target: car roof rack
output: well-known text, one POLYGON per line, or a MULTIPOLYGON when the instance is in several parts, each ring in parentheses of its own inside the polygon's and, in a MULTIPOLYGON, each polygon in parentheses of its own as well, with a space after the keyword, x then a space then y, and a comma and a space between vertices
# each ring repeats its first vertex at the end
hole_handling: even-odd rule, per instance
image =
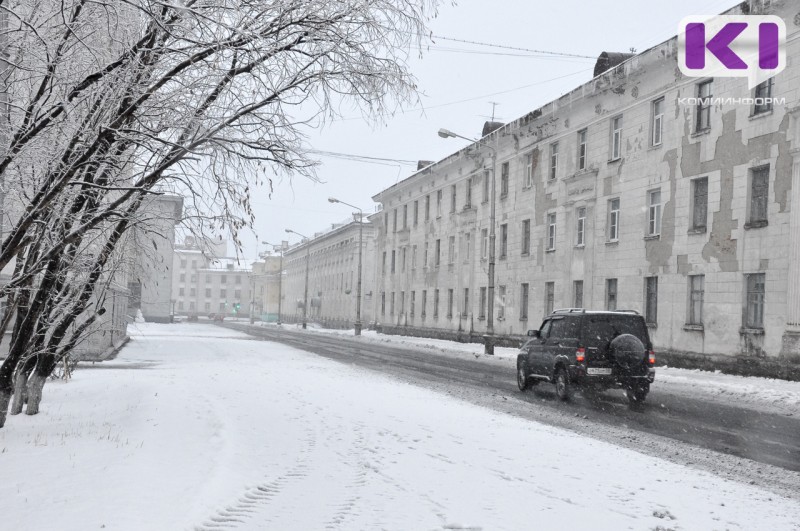
POLYGON ((567 313, 584 313, 586 312, 585 308, 560 308, 562 309, 557 309, 552 311, 551 316, 552 314, 567 313))
POLYGON ((640 315, 638 311, 631 309, 618 309, 616 310, 612 310, 613 312, 620 313, 630 313, 638 315, 640 315))

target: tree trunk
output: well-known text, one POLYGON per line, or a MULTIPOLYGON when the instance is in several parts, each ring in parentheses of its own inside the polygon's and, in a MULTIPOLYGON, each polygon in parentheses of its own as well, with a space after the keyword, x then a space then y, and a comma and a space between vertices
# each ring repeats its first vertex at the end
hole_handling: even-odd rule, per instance
POLYGON ((23 364, 17 371, 14 382, 13 399, 9 414, 16 415, 22 413, 23 405, 27 402, 28 396, 27 387, 28 379, 35 366, 35 358, 31 357, 23 363, 23 364))
POLYGON ((28 398, 27 407, 25 413, 28 415, 34 415, 38 413, 42 395, 42 391, 48 376, 42 376, 37 369, 33 373, 28 380, 27 390, 28 398))
POLYGON ((6 390, 0 387, 0 428, 3 427, 6 419, 8 408, 9 403, 11 398, 11 394, 10 390, 6 390))

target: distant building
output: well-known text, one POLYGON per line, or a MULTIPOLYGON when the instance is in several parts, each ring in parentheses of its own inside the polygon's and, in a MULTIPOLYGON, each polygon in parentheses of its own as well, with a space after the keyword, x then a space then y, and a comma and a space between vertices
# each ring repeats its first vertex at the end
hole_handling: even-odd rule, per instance
MULTIPOLYGON (((284 298, 282 306, 282 322, 301 322, 303 317, 303 307, 308 255, 308 320, 330 327, 348 328, 353 326, 356 316, 359 240, 359 221, 333 225, 328 231, 315 234, 313 239, 294 245, 285 252, 284 267, 286 273, 283 286, 284 298)), ((361 320, 365 329, 374 319, 374 268, 373 264, 376 228, 366 221, 363 225, 362 288, 361 320)))
POLYGON ((263 256, 261 261, 252 262, 252 271, 250 276, 254 319, 269 322, 277 322, 279 313, 282 307, 281 301, 286 298, 282 292, 281 277, 281 256, 263 256))

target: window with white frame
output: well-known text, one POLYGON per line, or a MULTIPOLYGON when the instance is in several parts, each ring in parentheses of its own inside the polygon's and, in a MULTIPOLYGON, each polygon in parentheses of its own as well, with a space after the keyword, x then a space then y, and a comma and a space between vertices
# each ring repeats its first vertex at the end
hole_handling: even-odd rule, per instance
POLYGON ((648 236, 655 236, 660 235, 661 225, 661 213, 662 209, 661 198, 661 193, 660 189, 648 191, 648 236))
POLYGON ((522 283, 521 286, 520 309, 520 320, 527 320, 528 316, 529 285, 528 283, 522 283))
POLYGON ((765 274, 763 273, 745 275, 746 279, 746 297, 745 320, 745 327, 750 328, 759 329, 763 328, 764 324, 765 286, 765 274))
POLYGON ((404 272, 406 271, 407 259, 407 246, 406 248, 405 246, 401 248, 402 264, 402 271, 404 272))
POLYGON ((508 228, 507 224, 501 224, 500 227, 500 258, 502 259, 506 258, 507 253, 508 235, 508 228))
POLYGON ((576 246, 585 246, 586 213, 586 207, 579 207, 576 212, 577 217, 576 224, 576 246))
POLYGON ((618 241, 619 237, 620 206, 620 198, 610 199, 608 203, 608 229, 607 234, 609 243, 618 241))
POLYGON ((487 294, 487 287, 480 287, 479 312, 478 319, 486 319, 487 294))
POLYGON ((522 232, 521 251, 522 255, 528 255, 530 252, 531 235, 530 228, 530 219, 522 220, 522 232))
POLYGON ((398 213, 397 208, 393 209, 393 232, 397 232, 398 218, 398 213))
POLYGON ((430 205, 431 201, 430 198, 430 194, 427 194, 425 198, 425 207, 424 218, 426 222, 430 220, 430 205))
POLYGON ((410 301, 409 314, 412 318, 415 315, 416 291, 411 291, 410 294, 410 301))
POLYGON ((555 249, 556 243, 556 213, 551 213, 547 215, 547 224, 548 228, 547 237, 547 250, 551 251, 555 249))
POLYGON ((437 239, 435 242, 434 260, 434 264, 437 269, 440 266, 441 252, 441 240, 437 239))
POLYGON ((489 238, 488 233, 488 229, 485 228, 481 230, 481 258, 486 258, 488 253, 488 243, 489 238))
POLYGON ((457 186, 455 184, 451 186, 451 199, 450 212, 452 213, 456 211, 457 186))
POLYGON ((472 179, 471 177, 466 180, 465 199, 465 208, 467 209, 471 207, 472 193, 472 179))
POLYGON ((772 110, 773 105, 772 101, 773 83, 774 78, 769 78, 769 79, 757 85, 754 91, 754 100, 753 115, 757 115, 769 112, 772 110))
POLYGON ((653 276, 644 278, 645 286, 644 285, 645 293, 645 323, 652 325, 657 325, 657 311, 658 289, 658 277, 653 276))
POLYGON ((386 311, 386 294, 385 292, 381 292, 381 315, 385 317, 386 311))
POLYGON ((421 301, 421 309, 420 313, 423 318, 426 316, 427 296, 427 290, 422 290, 421 301))
POLYGON ((692 209, 691 230, 705 232, 707 225, 708 197, 708 177, 704 177, 691 180, 691 205, 692 209))
POLYGON ((463 317, 467 317, 470 313, 470 309, 469 288, 463 288, 463 300, 462 313, 461 311, 463 317))
POLYGON ((499 305, 497 311, 498 319, 505 319, 506 295, 506 285, 502 285, 498 287, 498 297, 499 305))
POLYGON ((509 162, 504 162, 501 166, 501 186, 500 197, 503 198, 508 196, 509 190, 509 162))
POLYGON ((704 284, 704 275, 693 275, 688 277, 688 301, 687 324, 692 325, 703 325, 703 319, 704 284))
POLYGON ((577 134, 577 169, 582 170, 586 169, 587 147, 587 129, 582 129, 577 134))
POLYGON ((437 189, 437 194, 436 213, 437 217, 441 217, 442 213, 442 206, 443 190, 439 189, 438 191, 437 189))
POLYGON ((703 131, 710 128, 711 99, 712 97, 712 81, 710 80, 701 83, 697 85, 697 95, 698 101, 696 109, 696 131, 703 131))
POLYGON ((554 306, 554 290, 555 282, 546 282, 545 287, 544 314, 549 315, 553 312, 554 306))
POLYGON ((491 174, 489 170, 485 170, 483 176, 483 193, 482 202, 484 203, 488 202, 490 198, 490 194, 491 174))
POLYGON ((392 249, 391 254, 391 269, 390 271, 393 275, 396 271, 396 251, 392 249))
POLYGON ((411 268, 412 270, 416 269, 417 259, 417 245, 413 245, 412 248, 411 268))
POLYGON ((450 235, 448 241, 448 263, 453 264, 455 260, 455 235, 450 235))
POLYGON ((423 269, 428 268, 428 264, 429 242, 425 241, 424 243, 423 252, 423 260, 422 265, 423 269))
POLYGON ((620 115, 611 119, 611 155, 610 160, 616 160, 621 158, 622 136, 622 116, 620 115))
POLYGON ((433 316, 434 318, 438 318, 439 313, 440 291, 439 289, 435 289, 434 291, 433 306, 433 316))
POLYGON ((454 290, 455 289, 452 288, 448 289, 447 312, 447 316, 448 318, 452 318, 453 314, 454 298, 454 290))
POLYGON ((416 226, 418 225, 419 203, 419 200, 415 200, 413 205, 413 225, 416 226))
POLYGON ((573 307, 578 308, 583 308, 583 280, 577 280, 573 282, 573 307))
POLYGON ((471 232, 465 232, 463 236, 464 248, 464 263, 468 263, 470 259, 471 251, 471 232))
POLYGON ((765 226, 767 223, 768 191, 769 185, 769 166, 751 169, 750 206, 748 220, 746 227, 754 227, 765 226))
POLYGON ((610 278, 606 280, 606 309, 610 311, 617 309, 617 278, 610 278))
POLYGON ((533 181, 533 153, 529 153, 525 155, 525 164, 524 183, 524 187, 528 188, 532 187, 533 181))
POLYGON ((657 146, 662 145, 664 114, 664 108, 665 98, 661 97, 652 102, 651 142, 651 146, 657 146))
POLYGON ((549 180, 555 180, 557 176, 558 168, 559 150, 559 146, 558 142, 554 142, 550 144, 550 159, 549 180))
POLYGON ((404 205, 403 206, 403 221, 402 228, 405 229, 408 227, 408 205, 406 204, 404 205))

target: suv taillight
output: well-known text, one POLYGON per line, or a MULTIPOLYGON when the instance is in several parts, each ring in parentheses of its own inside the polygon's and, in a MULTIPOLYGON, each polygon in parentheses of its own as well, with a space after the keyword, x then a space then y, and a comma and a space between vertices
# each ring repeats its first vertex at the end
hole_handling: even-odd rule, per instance
POLYGON ((649 363, 650 365, 654 365, 656 360, 655 354, 653 350, 649 351, 649 363))
POLYGON ((585 361, 585 348, 581 347, 576 350, 576 361, 581 363, 585 361))

